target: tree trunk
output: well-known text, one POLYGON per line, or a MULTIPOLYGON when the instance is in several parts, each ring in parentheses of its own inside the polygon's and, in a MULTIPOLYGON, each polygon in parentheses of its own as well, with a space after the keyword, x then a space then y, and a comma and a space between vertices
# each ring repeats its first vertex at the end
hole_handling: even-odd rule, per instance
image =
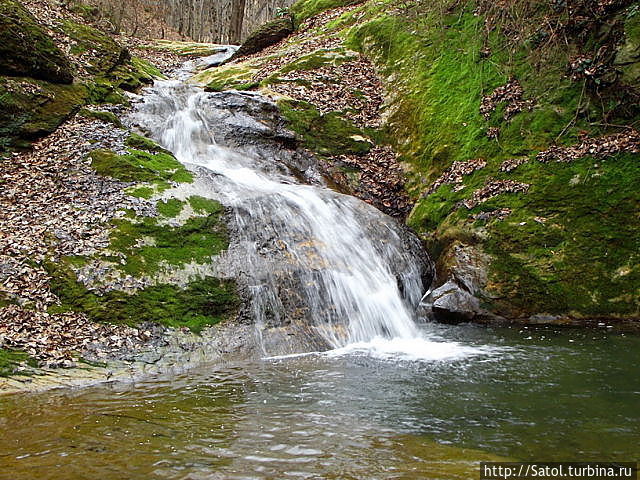
POLYGON ((229 31, 229 43, 236 44, 241 43, 242 39, 242 30, 245 13, 245 8, 246 0, 233 0, 232 3, 231 15, 231 19, 229 31))

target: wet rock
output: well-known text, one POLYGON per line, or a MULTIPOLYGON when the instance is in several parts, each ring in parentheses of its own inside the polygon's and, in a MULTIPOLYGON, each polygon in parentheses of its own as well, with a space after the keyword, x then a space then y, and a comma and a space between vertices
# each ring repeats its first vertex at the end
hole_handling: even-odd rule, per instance
POLYGON ((484 290, 487 282, 489 258, 477 248, 457 242, 448 249, 442 256, 440 268, 440 285, 428 293, 421 301, 421 309, 427 312, 427 316, 444 323, 480 322, 499 323, 505 323, 505 319, 483 308, 481 300, 487 296, 484 290))

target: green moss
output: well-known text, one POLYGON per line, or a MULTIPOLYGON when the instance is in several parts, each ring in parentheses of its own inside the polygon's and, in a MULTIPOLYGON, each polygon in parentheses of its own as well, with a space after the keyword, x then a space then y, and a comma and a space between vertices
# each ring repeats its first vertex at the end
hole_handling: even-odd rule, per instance
POLYGON ((93 321, 105 323, 136 325, 145 322, 151 322, 173 327, 187 327, 196 332, 209 325, 213 325, 233 315, 237 310, 239 302, 234 282, 208 277, 190 282, 184 290, 172 285, 163 284, 149 287, 132 294, 117 291, 113 291, 101 296, 88 290, 78 281, 73 271, 63 264, 48 263, 46 267, 51 277, 51 289, 60 299, 62 305, 50 308, 51 313, 71 311, 83 312, 93 321))
POLYGON ((10 0, 0 0, 0 75, 10 75, 27 76, 53 82, 70 84, 73 80, 73 73, 71 65, 64 53, 57 47, 53 39, 46 33, 32 14, 18 1, 10 0))
POLYGON ((637 167, 640 154, 617 155, 604 161, 586 158, 567 164, 544 165, 536 163, 519 172, 520 176, 536 179, 527 196, 493 199, 487 208, 510 207, 516 212, 505 222, 495 222, 490 225, 490 239, 486 247, 493 257, 493 290, 527 312, 543 311, 551 313, 578 312, 584 315, 603 316, 612 314, 625 315, 639 315, 640 304, 640 240, 636 232, 639 224, 640 195, 635 187, 640 179, 640 172, 637 167), (536 217, 544 219, 544 224, 534 221, 536 217))
POLYGON ((181 212, 185 202, 173 198, 171 199, 158 201, 156 204, 156 207, 158 211, 162 216, 170 218, 174 218, 178 216, 181 212))
POLYGON ((161 270, 164 265, 179 267, 191 262, 204 263, 209 261, 211 257, 218 254, 228 247, 228 235, 219 213, 203 217, 189 218, 184 225, 178 227, 160 226, 154 218, 143 218, 137 222, 126 220, 113 220, 116 229, 111 234, 110 250, 126 254, 125 262, 116 266, 128 274, 135 275, 152 274, 161 270))
POLYGON ((193 182, 193 175, 171 155, 164 153, 152 153, 139 150, 129 149, 130 154, 119 155, 109 150, 96 150, 89 155, 92 166, 99 174, 112 177, 125 182, 150 182, 162 185, 168 185, 167 181, 180 182, 193 182))
POLYGON ((104 103, 113 104, 119 104, 128 105, 129 101, 124 95, 121 89, 110 80, 102 77, 95 77, 92 81, 88 82, 86 86, 88 92, 87 97, 87 104, 99 105, 104 103))
POLYGON ((81 16, 85 19, 89 21, 94 21, 99 16, 100 12, 98 8, 94 6, 85 4, 80 1, 73 1, 68 7, 70 11, 75 13, 81 16))
POLYGON ((221 91, 233 89, 240 90, 246 90, 258 85, 251 80, 255 71, 251 68, 244 65, 236 66, 229 65, 210 70, 205 71, 194 77, 194 81, 206 83, 206 91, 221 91))
POLYGON ((67 19, 61 19, 59 30, 71 39, 71 53, 77 56, 81 56, 88 61, 87 71, 91 74, 96 75, 105 74, 109 72, 118 65, 125 62, 129 57, 127 50, 123 49, 118 43, 109 36, 102 32, 88 25, 74 22, 67 19))
POLYGON ((128 91, 134 92, 146 85, 152 84, 155 79, 160 78, 166 78, 155 66, 144 60, 133 56, 128 62, 119 64, 108 73, 106 77, 110 83, 118 88, 128 91))
POLYGON ((14 145, 22 140, 30 141, 50 133, 71 116, 83 105, 87 91, 82 85, 62 85, 21 77, 0 77, 0 147, 14 145))
POLYGON ((292 6, 290 10, 293 15, 296 26, 300 25, 304 20, 324 11, 329 9, 360 3, 362 0, 299 0, 292 6))
POLYGON ((78 113, 78 115, 88 118, 93 118, 102 121, 106 123, 111 123, 119 128, 124 128, 121 122, 117 116, 111 112, 92 110, 86 108, 82 108, 78 113))
POLYGON ((219 214, 223 212, 223 208, 221 204, 214 200, 200 196, 192 196, 188 198, 188 200, 190 205, 195 212, 199 214, 205 213, 210 215, 213 214, 219 214))
POLYGON ((357 128, 349 121, 342 118, 340 112, 331 112, 323 115, 312 105, 306 102, 301 102, 286 100, 281 100, 278 105, 283 116, 287 119, 290 128, 303 137, 306 147, 322 155, 354 154, 359 155, 366 154, 371 149, 372 145, 366 138, 368 134, 357 128))
POLYGON ((126 193, 131 196, 146 199, 151 199, 156 192, 156 189, 151 187, 145 186, 140 187, 133 187, 126 190, 126 193))
POLYGON ((131 133, 125 142, 126 145, 135 149, 140 150, 145 150, 149 152, 163 153, 168 154, 172 154, 170 152, 151 140, 135 133, 131 133))
POLYGON ((33 368, 38 368, 38 363, 34 358, 23 352, 14 350, 0 349, 0 377, 5 377, 17 374, 21 374, 23 375, 26 373, 19 371, 26 366, 33 368))
POLYGON ((294 71, 314 70, 329 65, 334 65, 336 66, 348 61, 353 60, 353 52, 350 56, 345 49, 341 48, 342 49, 333 49, 329 50, 325 49, 320 49, 306 55, 304 55, 289 63, 282 68, 279 73, 284 74, 294 71))

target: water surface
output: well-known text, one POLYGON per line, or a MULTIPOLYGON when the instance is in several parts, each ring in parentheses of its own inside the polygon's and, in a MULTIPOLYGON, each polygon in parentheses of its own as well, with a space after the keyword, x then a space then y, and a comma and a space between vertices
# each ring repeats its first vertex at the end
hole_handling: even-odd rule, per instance
POLYGON ((640 367, 637 362, 640 337, 599 331, 494 329, 469 326, 424 326, 426 337, 443 344, 421 360, 395 356, 379 345, 333 353, 204 366, 174 378, 154 378, 137 384, 121 383, 83 389, 1 397, 0 404, 0 479, 210 479, 365 478, 369 479, 470 478, 477 476, 477 461, 504 458, 535 461, 600 460, 634 461, 640 458, 640 367))

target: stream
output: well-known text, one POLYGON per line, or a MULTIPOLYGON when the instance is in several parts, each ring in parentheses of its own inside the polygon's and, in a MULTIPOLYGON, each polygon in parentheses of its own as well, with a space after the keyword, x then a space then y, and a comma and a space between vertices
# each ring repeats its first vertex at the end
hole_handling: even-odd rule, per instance
POLYGON ((640 458, 640 337, 602 330, 569 330, 436 325, 419 318, 415 312, 433 277, 433 268, 416 238, 401 225, 362 201, 329 189, 307 157, 285 146, 292 141, 270 101, 256 94, 236 92, 206 93, 180 79, 158 82, 148 89, 129 120, 199 173, 199 181, 187 193, 217 199, 228 209, 232 241, 228 251, 213 265, 216 275, 240 278, 255 326, 258 357, 202 365, 183 374, 83 388, 6 396, 0 400, 0 479, 74 480, 79 479, 476 479, 479 461, 509 459, 527 461, 633 461, 640 458))

